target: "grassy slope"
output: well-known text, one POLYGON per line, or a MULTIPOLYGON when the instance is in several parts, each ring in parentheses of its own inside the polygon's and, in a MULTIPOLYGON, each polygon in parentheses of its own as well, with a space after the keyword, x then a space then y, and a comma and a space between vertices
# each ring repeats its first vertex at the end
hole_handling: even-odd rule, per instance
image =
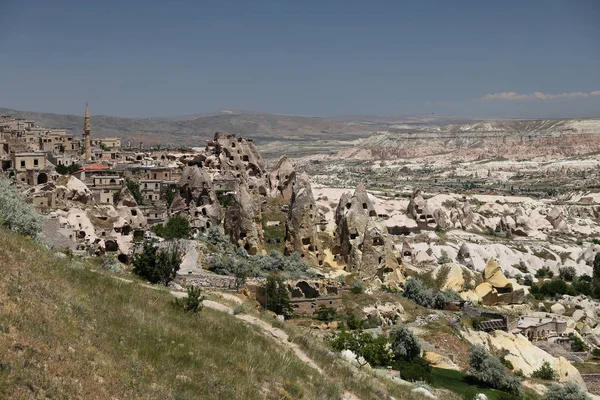
POLYGON ((82 269, 67 268, 67 261, 58 259, 32 242, 13 234, 0 231, 0 399, 13 399, 43 397, 66 399, 76 398, 213 399, 299 398, 340 398, 341 390, 338 385, 327 382, 314 371, 300 362, 292 353, 277 346, 262 334, 227 315, 206 309, 197 315, 187 315, 171 307, 169 293, 144 288, 82 269))

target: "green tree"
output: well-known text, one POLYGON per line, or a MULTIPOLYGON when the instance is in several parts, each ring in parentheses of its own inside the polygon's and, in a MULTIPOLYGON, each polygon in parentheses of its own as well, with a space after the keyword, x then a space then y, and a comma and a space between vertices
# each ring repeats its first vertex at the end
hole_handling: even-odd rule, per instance
POLYGON ((160 248, 156 247, 149 243, 145 243, 142 252, 135 255, 133 263, 133 273, 145 279, 153 284, 160 283, 166 285, 175 278, 181 264, 184 251, 182 245, 176 241, 166 242, 166 246, 160 248))
POLYGON ((187 296, 183 298, 179 299, 179 298, 175 299, 175 305, 180 308, 182 308, 185 312, 194 313, 200 312, 203 308, 202 302, 205 298, 201 293, 201 289, 197 287, 193 286, 187 288, 187 296))
POLYGON ((286 316, 292 314, 292 309, 290 303, 287 289, 281 277, 273 275, 269 275, 265 286, 259 287, 259 294, 264 297, 264 304, 265 308, 277 314, 286 316))
POLYGON ((168 240, 173 239, 187 239, 191 237, 191 228, 189 222, 185 216, 177 215, 172 217, 168 220, 166 224, 157 224, 152 226, 151 230, 159 236, 164 238, 168 240))
POLYGON ((82 167, 78 164, 75 163, 68 166, 67 166, 60 164, 55 167, 55 171, 60 174, 63 175, 71 175, 78 171, 78 170, 82 167))
POLYGON ((165 197, 167 203, 167 207, 170 207, 175 197, 175 191, 171 185, 168 185, 166 190, 165 197))
POLYGON ((420 356, 421 348, 418 340, 414 334, 409 329, 404 326, 397 326, 392 329, 390 333, 391 349, 394 355, 394 358, 399 360, 410 361, 420 356))
POLYGON ((521 391, 521 380, 517 377, 511 376, 508 371, 499 358, 492 355, 482 345, 474 345, 469 356, 470 374, 486 385, 506 392, 512 394, 519 395, 521 391))

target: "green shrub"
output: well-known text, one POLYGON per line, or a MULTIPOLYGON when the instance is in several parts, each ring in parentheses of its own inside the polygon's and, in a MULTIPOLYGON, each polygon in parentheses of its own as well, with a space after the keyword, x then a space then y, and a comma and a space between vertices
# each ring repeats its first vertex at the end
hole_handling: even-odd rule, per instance
POLYGON ((509 393, 518 395, 521 391, 521 382, 520 378, 511 376, 500 360, 500 359, 492 355, 482 345, 474 345, 469 356, 470 374, 483 383, 489 386, 509 393))
POLYGON ((231 243, 229 237, 224 233, 223 229, 219 226, 214 226, 208 229, 204 239, 210 244, 216 247, 221 250, 225 250, 230 247, 231 247, 231 243))
POLYGON ((560 385, 553 385, 546 393, 540 400, 589 400, 590 398, 576 383, 569 381, 562 386, 560 385))
POLYGON ((350 350, 355 353, 358 357, 363 357, 372 367, 382 367, 391 365, 393 356, 389 349, 389 340, 384 336, 375 337, 367 332, 357 331, 339 331, 328 338, 328 342, 333 349, 337 351, 350 350))
POLYGON ((571 349, 571 351, 576 352, 582 352, 587 351, 587 347, 585 344, 579 337, 572 333, 570 333, 569 336, 569 341, 571 349))
POLYGON ((201 289, 197 287, 187 287, 187 297, 183 298, 179 298, 175 299, 175 305, 180 308, 189 313, 196 313, 202 310, 203 307, 202 302, 205 298, 201 293, 201 289))
POLYGON ((357 282, 353 282, 351 286, 351 293, 356 294, 360 294, 364 293, 365 288, 363 282, 359 281, 357 282))
POLYGON ((335 308, 327 307, 327 306, 323 304, 321 305, 320 305, 316 313, 316 319, 322 321, 329 322, 334 320, 337 316, 337 312, 335 308))
POLYGON ((364 328, 364 321, 356 316, 353 312, 349 311, 348 310, 345 320, 347 328, 351 330, 359 330, 364 328))
POLYGON ((154 284, 159 283, 166 285, 174 279, 182 261, 183 247, 176 241, 166 242, 166 246, 160 248, 156 247, 149 243, 145 243, 142 252, 135 255, 133 263, 133 273, 141 277, 154 284))
POLYGON ((265 298, 264 308, 274 312, 275 314, 287 316, 292 314, 292 309, 290 303, 287 289, 281 277, 270 275, 267 279, 267 281, 265 285, 258 288, 258 293, 265 298))
POLYGON ((422 357, 416 357, 409 361, 403 360, 402 359, 394 361, 392 365, 393 369, 400 371, 400 375, 403 380, 412 381, 423 381, 431 384, 433 380, 432 373, 432 368, 430 363, 422 357))
POLYGON ((559 268, 559 277, 564 280, 570 282, 575 278, 576 274, 576 269, 572 266, 566 266, 568 267, 563 267, 559 268))
POLYGON ((0 177, 0 224, 6 228, 20 234, 34 238, 42 231, 43 221, 42 217, 32 204, 28 203, 23 195, 11 184, 9 180, 0 177))
POLYGON ((81 167, 79 164, 75 163, 68 166, 62 165, 60 164, 55 166, 55 171, 60 174, 63 175, 71 175, 78 171, 81 167))
POLYGON ((414 334, 407 328, 401 325, 393 328, 390 332, 391 349, 396 360, 400 360, 409 361, 420 355, 421 348, 418 340, 414 334))
POLYGON ((168 240, 173 239, 187 239, 191 237, 191 228, 189 222, 185 216, 177 215, 172 217, 168 220, 166 224, 157 224, 152 226, 151 230, 159 236, 164 238, 168 240))
POLYGON ((554 274, 548 267, 542 267, 536 272, 535 276, 538 278, 551 278, 555 275, 554 274))
POLYGON ((426 287, 422 280, 414 277, 406 280, 403 296, 424 307, 430 308, 434 308, 434 294, 432 289, 426 287))
POLYGON ((600 348, 597 347, 595 348, 591 351, 591 353, 593 357, 600 358, 600 348))
POLYGON ((541 367, 533 372, 531 375, 532 378, 540 379, 545 380, 554 380, 556 376, 556 372, 553 369, 548 361, 544 361, 541 367))
POLYGON ((136 201, 138 205, 144 204, 143 203, 143 198, 142 193, 141 193, 139 184, 137 181, 127 178, 126 179, 126 186, 136 201))

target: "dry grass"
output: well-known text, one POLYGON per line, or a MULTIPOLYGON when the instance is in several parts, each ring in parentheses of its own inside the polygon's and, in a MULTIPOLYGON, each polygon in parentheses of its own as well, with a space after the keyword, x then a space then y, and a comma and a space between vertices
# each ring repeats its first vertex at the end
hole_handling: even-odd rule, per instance
POLYGON ((85 270, 69 268, 67 260, 58 258, 35 243, 13 234, 0 231, 0 399, 27 399, 31 398, 88 399, 132 398, 155 399, 279 399, 283 398, 330 399, 341 398, 341 387, 325 379, 312 369, 300 362, 291 352, 276 345, 261 333, 228 315, 207 309, 198 314, 188 315, 172 307, 169 293, 122 282, 110 277, 85 270))

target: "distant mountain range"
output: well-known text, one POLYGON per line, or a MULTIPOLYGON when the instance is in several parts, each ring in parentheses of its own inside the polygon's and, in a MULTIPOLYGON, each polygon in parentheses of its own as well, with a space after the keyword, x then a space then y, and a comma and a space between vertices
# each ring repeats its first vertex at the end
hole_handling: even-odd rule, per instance
MULTIPOLYGON (((346 141, 366 137, 378 130, 385 129, 387 125, 377 122, 356 120, 257 113, 232 110, 209 114, 159 118, 127 118, 96 115, 91 115, 92 136, 101 137, 120 136, 126 144, 129 139, 136 145, 142 142, 147 145, 152 144, 198 146, 202 147, 206 144, 206 140, 212 138, 215 132, 225 132, 248 137, 258 142, 265 142, 295 140, 313 140, 323 138, 346 141)), ((22 111, 0 108, 0 114, 33 120, 40 126, 50 128, 61 128, 75 134, 81 133, 83 125, 83 115, 68 115, 22 111)))

